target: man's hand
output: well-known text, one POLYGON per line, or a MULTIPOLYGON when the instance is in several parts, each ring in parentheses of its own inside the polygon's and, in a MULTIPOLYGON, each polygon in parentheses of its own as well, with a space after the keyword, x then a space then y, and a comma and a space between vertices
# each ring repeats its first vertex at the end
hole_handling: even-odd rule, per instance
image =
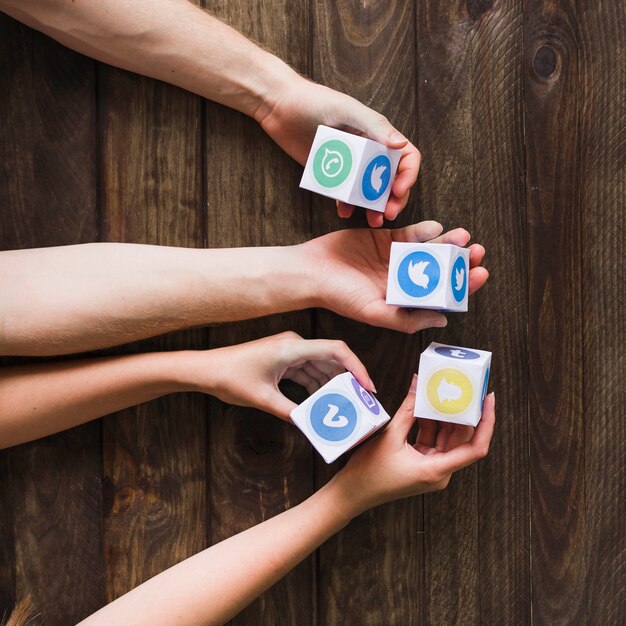
MULTIPOLYGON (((444 327, 447 323, 446 317, 437 311, 401 308, 386 304, 386 289, 391 243, 395 241, 445 243, 461 246, 467 245, 471 234, 460 228, 441 235, 442 226, 436 222, 429 221, 394 230, 380 230, 356 229, 333 232, 301 245, 313 273, 320 278, 318 305, 331 310, 343 316, 375 326, 385 327, 404 332, 411 333, 430 327, 444 327)), ((489 275, 487 270, 480 266, 485 250, 480 244, 473 244, 470 248, 469 294, 473 293, 483 286, 489 275)))
MULTIPOLYGON (((290 80, 284 82, 285 87, 276 97, 276 101, 268 107, 261 107, 256 118, 276 143, 301 164, 305 163, 318 125, 323 124, 370 138, 394 149, 401 149, 403 153, 400 161, 390 197, 384 213, 385 218, 392 220, 402 211, 407 204, 411 187, 415 184, 420 166, 420 153, 402 134, 393 127, 385 117, 347 95, 309 81, 294 74, 290 80)), ((368 210, 367 217, 370 226, 377 227, 383 225, 383 213, 368 210)), ((349 218, 355 207, 338 201, 338 212, 341 217, 349 218)))

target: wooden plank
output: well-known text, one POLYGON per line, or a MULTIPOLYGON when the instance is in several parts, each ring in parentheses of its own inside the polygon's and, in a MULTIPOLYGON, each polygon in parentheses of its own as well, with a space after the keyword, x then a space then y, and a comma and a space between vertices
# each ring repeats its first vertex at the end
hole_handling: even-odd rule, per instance
POLYGON ((576 5, 570 1, 526 0, 524 6, 524 76, 527 185, 529 294, 530 422, 532 617, 534 624, 578 624, 587 622, 585 602, 585 464, 583 410, 581 258, 581 183, 584 179, 580 146, 581 82, 578 52, 580 15, 576 5))
POLYGON ((528 457, 528 288, 525 209, 522 74, 523 17, 521 0, 508 0, 497 4, 476 19, 473 44, 472 83, 472 125, 474 201, 474 235, 487 249, 486 264, 494 276, 474 299, 476 346, 489 349, 494 352, 491 387, 496 393, 498 422, 491 451, 488 457, 479 464, 478 520, 480 624, 530 624, 530 591, 528 457))
POLYGON ((626 426, 624 415, 626 396, 624 384, 626 332, 623 310, 623 287, 626 283, 626 275, 623 262, 624 248, 626 177, 623 140, 624 130, 623 96, 626 91, 626 23, 619 3, 581 3, 579 54, 584 113, 581 117, 581 161, 584 165, 584 182, 581 186, 581 199, 583 235, 580 249, 583 285, 587 286, 583 300, 584 338, 584 388, 586 515, 586 590, 588 615, 598 624, 618 624, 626 613, 626 547, 623 540, 626 535, 624 494, 626 490, 626 475, 623 469, 626 456, 626 426))
MULTIPOLYGON (((298 188, 301 168, 265 135, 253 120, 231 110, 209 103, 206 117, 207 206, 208 246, 234 246, 285 245, 304 241, 310 237, 310 208, 306 196, 298 188)), ((313 490, 312 448, 301 434, 291 426, 259 411, 226 406, 216 401, 212 404, 210 429, 211 469, 211 543, 215 543, 279 513, 305 499, 313 490)), ((212 0, 207 5, 208 10, 285 60, 301 72, 307 70, 308 40, 308 4, 281 0, 249 4, 212 0)), ((237 624, 306 624, 315 622, 314 559, 309 558, 232 621, 237 624)), ((290 329, 310 337, 311 313, 294 313, 248 323, 233 324, 211 330, 211 346, 230 345, 290 329)), ((295 397, 303 400, 306 393, 295 397)))
MULTIPOLYGON (((354 624, 401 624, 420 623, 423 606, 422 561, 422 518, 421 499, 415 498, 381 507, 359 517, 321 548, 318 573, 319 624, 341 623, 347 619, 354 624)), ((413 2, 385 2, 349 4, 326 1, 314 3, 312 30, 314 34, 311 50, 313 77, 319 82, 349 94, 387 116, 400 131, 414 139, 416 131, 415 78, 415 18, 413 2)), ((380 392, 380 401, 393 414, 406 394, 412 374, 416 369, 420 339, 355 323, 321 310, 316 317, 317 336, 344 339, 367 365, 380 392)), ((313 200, 313 229, 317 236, 341 228, 365 225, 364 213, 360 208, 349 222, 338 219, 333 201, 316 196, 313 200)), ((318 484, 324 483, 337 470, 341 462, 327 466, 318 458, 317 465, 318 484)), ((416 204, 414 199, 392 226, 402 226, 416 221, 416 204)))
MULTIPOLYGON (((440 221, 446 230, 462 226, 474 235, 473 154, 473 121, 472 82, 474 42, 477 18, 466 3, 459 1, 451 3, 421 2, 418 17, 418 85, 419 145, 425 161, 420 178, 420 204, 423 208, 423 217, 440 221)), ((477 624, 479 618, 478 475, 476 467, 472 466, 457 474, 445 491, 424 497, 424 566, 425 596, 424 622, 434 624, 477 624)), ((448 328, 423 333, 422 345, 423 349, 433 340, 460 345, 481 347, 476 343, 476 299, 472 298, 468 314, 448 314, 448 328)))
MULTIPOLYGON (((206 398, 199 395, 177 394, 105 418, 103 435, 105 488, 104 541, 106 600, 110 601, 175 563, 206 547, 206 398)), ((104 240, 182 246, 199 246, 203 244, 204 215, 202 207, 201 140, 201 99, 174 87, 105 66, 99 66, 101 177, 100 197, 104 240)), ((196 330, 149 341, 115 351, 162 350, 205 347, 205 331, 196 330)))
MULTIPOLYGON (((93 63, 35 32, 0 14, 0 120, 0 206, 3 210, 0 225, 0 247, 8 249, 80 243, 96 239, 95 152, 95 76, 93 63)), ((48 625, 74 623, 102 604, 101 509, 101 444, 99 424, 93 423, 61 434, 3 452, 2 524, 6 525, 1 552, 11 559, 10 570, 1 577, 3 603, 29 594, 48 625)))

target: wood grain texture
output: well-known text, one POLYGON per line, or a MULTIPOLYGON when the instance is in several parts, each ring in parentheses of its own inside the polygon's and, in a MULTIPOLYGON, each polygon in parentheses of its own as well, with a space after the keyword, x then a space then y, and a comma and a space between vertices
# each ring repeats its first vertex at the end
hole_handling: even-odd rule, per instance
MULTIPOLYGON (((423 604, 421 571, 422 551, 421 500, 416 498, 381 507, 361 516, 321 548, 318 574, 319 624, 402 624, 419 623, 423 604)), ((312 16, 312 75, 315 80, 353 96, 386 116, 405 136, 416 137, 415 74, 415 18, 413 2, 314 2, 312 16)), ((351 322, 325 311, 316 314, 316 332, 318 336, 345 340, 368 367, 380 392, 380 401, 392 415, 405 396, 417 364, 420 339, 351 322)), ((317 236, 337 229, 365 225, 364 212, 358 208, 350 222, 339 219, 333 202, 313 195, 313 231, 317 236)), ((319 458, 317 464, 318 483, 323 484, 338 468, 343 461, 328 466, 319 458)), ((392 226, 402 226, 416 221, 416 203, 414 199, 392 226)))
MULTIPOLYGON (((113 353, 227 345, 285 330, 346 340, 370 369, 385 406, 392 414, 403 397, 421 348, 433 339, 493 349, 498 420, 490 457, 457 475, 446 492, 393 504, 362 515, 233 621, 237 624, 396 624, 400 625, 503 624, 618 624, 626 612, 624 526, 626 432, 623 418, 626 327, 623 319, 625 155, 623 138, 626 22, 619 2, 568 0, 363 1, 209 0, 208 9, 318 81, 347 92, 383 113, 419 146, 424 158, 418 189, 397 225, 435 217, 447 227, 464 226, 487 248, 486 265, 493 276, 465 315, 451 315, 449 328, 414 338, 357 324, 320 310, 171 335, 116 349, 113 353)), ((196 246, 291 244, 339 228, 366 224, 360 211, 348 222, 338 219, 333 202, 298 189, 301 170, 249 118, 166 85, 93 63, 0 14, 0 249, 110 240, 196 246)), ((31 593, 48 626, 70 624, 180 559, 295 505, 326 481, 341 463, 325 466, 299 432, 273 417, 183 393, 117 414, 95 423, 0 453, 0 616, 22 595, 31 593)), ((290 386, 288 393, 300 401, 307 394, 290 386)))
POLYGON ((626 76, 626 20, 618 2, 581 3, 579 60, 583 99, 580 143, 584 182, 581 186, 582 242, 580 249, 584 290, 583 304, 584 340, 584 419, 586 504, 585 521, 587 611, 591 623, 619 624, 626 614, 626 535, 625 512, 626 474, 623 467, 626 454, 626 422, 624 418, 626 395, 623 379, 626 368, 626 323, 623 310, 626 275, 623 261, 626 250, 624 245, 626 182, 626 153, 624 147, 626 76))
MULTIPOLYGON (((104 524, 104 552, 106 571, 106 599, 110 601, 163 570, 206 547, 206 398, 199 395, 176 394, 104 418, 104 469, 105 491, 104 524)), ((201 158, 201 99, 176 88, 105 66, 99 66, 101 177, 102 238, 106 241, 120 241, 178 246, 201 246, 204 241, 204 214, 202 209, 201 158)), ((125 347, 120 351, 163 350, 206 347, 204 331, 196 330, 125 347)))
MULTIPOLYGON (((9 249, 80 243, 96 238, 95 154, 95 88, 93 63, 0 14, 0 186, 0 248, 9 249)), ((101 511, 101 444, 99 424, 95 423, 3 452, 1 508, 2 540, 12 542, 0 551, 12 559, 10 564, 2 563, 1 584, 13 586, 0 592, 3 603, 30 594, 48 626, 72 624, 102 604, 101 511)), ((0 612, 11 608, 4 604, 0 612)))
MULTIPOLYGON (((310 237, 310 207, 306 195, 298 187, 302 169, 264 134, 253 119, 208 102, 206 130, 206 184, 208 245, 213 247, 236 246, 283 245, 304 241, 310 237)), ((310 444, 296 428, 256 410, 228 407, 216 401, 212 404, 210 433, 211 465, 211 543, 215 543, 280 513, 305 499, 313 490, 313 454, 310 444)), ((237 3, 210 0, 207 9, 288 62, 299 71, 307 71, 308 47, 308 3, 271 2, 237 3)), ((309 558, 233 620, 234 624, 315 624, 315 574, 313 558, 309 558)), ((306 337, 311 334, 311 314, 304 312, 211 329, 211 345, 216 346, 234 344, 291 329, 306 337)), ((307 395, 300 390, 295 401, 302 401, 307 395)))
POLYGON ((582 283, 580 250, 581 232, 581 184, 583 180, 580 127, 582 104, 580 76, 580 17, 578 6, 572 2, 526 0, 524 7, 524 79, 527 176, 526 180, 528 227, 530 406, 531 554, 532 570, 532 617, 535 624, 577 624, 587 622, 585 569, 585 461, 583 407, 582 283))
MULTIPOLYGON (((422 2, 418 16, 418 73, 419 146, 426 161, 420 176, 420 202, 423 218, 440 220, 446 230, 462 226, 474 235, 473 158, 472 79, 474 43, 476 24, 468 14, 466 3, 460 1, 450 3, 422 2)), ((478 624, 480 611, 479 603, 478 500, 478 473, 475 465, 458 473, 445 491, 424 497, 424 573, 425 595, 424 622, 435 624, 478 624)), ((447 329, 423 333, 422 348, 426 348, 431 340, 457 345, 481 347, 475 341, 475 298, 471 298, 469 312, 463 315, 449 314, 447 329)), ((480 232, 475 238, 480 241, 480 232)))
POLYGON ((476 347, 494 351, 490 388, 496 392, 498 421, 490 455, 478 464, 478 520, 480 624, 528 624, 531 620, 529 537, 528 440, 528 290, 524 173, 522 41, 522 0, 497 2, 476 21, 473 41, 472 92, 474 227, 475 238, 487 248, 486 265, 491 273, 489 283, 474 297, 476 347))

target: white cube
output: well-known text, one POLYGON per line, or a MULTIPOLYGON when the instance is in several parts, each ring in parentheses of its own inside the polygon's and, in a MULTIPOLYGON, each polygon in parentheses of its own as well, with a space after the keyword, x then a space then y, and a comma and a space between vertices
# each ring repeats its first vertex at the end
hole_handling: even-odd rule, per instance
POLYGON ((491 352, 446 345, 434 342, 421 354, 419 365, 414 416, 466 425, 475 426, 480 421, 483 401, 487 393, 491 362, 491 352))
POLYGON ((321 125, 317 130, 299 187, 348 203, 381 212, 385 210, 402 151, 390 149, 382 144, 369 139, 321 125))
POLYGON ((361 386, 351 373, 347 372, 334 377, 290 413, 292 420, 311 442, 327 463, 330 463, 373 433, 390 420, 390 417, 372 394, 361 386))
POLYGON ((386 297, 387 304, 405 307, 464 312, 468 310, 469 249, 449 244, 415 243, 393 242, 391 246, 386 297))

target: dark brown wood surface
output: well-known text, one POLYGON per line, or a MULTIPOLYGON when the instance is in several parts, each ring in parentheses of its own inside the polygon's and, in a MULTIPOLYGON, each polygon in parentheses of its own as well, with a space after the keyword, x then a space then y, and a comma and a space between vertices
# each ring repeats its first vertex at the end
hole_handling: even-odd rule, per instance
MULTIPOLYGON (((384 405, 392 412, 403 398, 421 347, 433 338, 492 350, 498 421, 490 456, 456 475, 447 491, 392 504, 362 515, 233 621, 237 624, 396 624, 400 625, 619 624, 626 612, 626 564, 624 508, 626 441, 624 375, 624 255, 626 27, 621 3, 574 0, 437 0, 315 2, 207 0, 207 8, 315 80, 344 91, 382 112, 423 150, 421 179, 397 225, 436 218, 448 228, 463 226, 488 250, 485 263, 493 275, 465 315, 451 315, 448 328, 410 337, 347 321, 325 311, 307 311, 250 322, 182 332, 113 350, 117 352, 218 347, 291 329, 304 335, 345 339, 370 368, 384 405)), ((332 202, 298 189, 301 169, 247 117, 167 85, 95 63, 0 14, 0 248, 10 249, 105 240, 187 246, 254 246, 295 243, 332 230, 365 223, 360 212, 348 223, 337 218, 332 202)), ((173 563, 302 501, 342 465, 325 465, 295 428, 257 411, 234 408, 200 395, 178 395, 155 401, 53 437, 0 452, 0 617, 18 598, 31 593, 48 626, 68 625, 173 563)), ((297 400, 306 394, 291 386, 297 400)))

